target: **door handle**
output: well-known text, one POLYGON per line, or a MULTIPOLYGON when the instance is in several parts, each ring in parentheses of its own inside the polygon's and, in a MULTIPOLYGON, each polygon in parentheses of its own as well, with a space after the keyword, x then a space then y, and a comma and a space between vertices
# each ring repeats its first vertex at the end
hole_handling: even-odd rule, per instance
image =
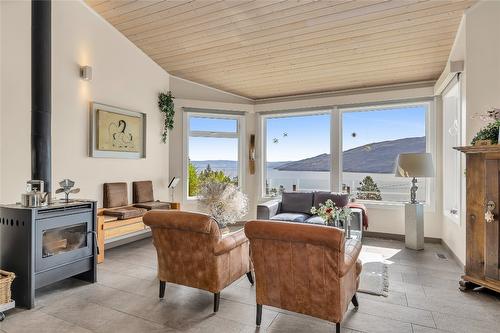
POLYGON ((491 223, 495 221, 495 219, 494 210, 496 206, 494 202, 490 200, 490 201, 487 202, 485 216, 485 220, 487 223, 491 223))

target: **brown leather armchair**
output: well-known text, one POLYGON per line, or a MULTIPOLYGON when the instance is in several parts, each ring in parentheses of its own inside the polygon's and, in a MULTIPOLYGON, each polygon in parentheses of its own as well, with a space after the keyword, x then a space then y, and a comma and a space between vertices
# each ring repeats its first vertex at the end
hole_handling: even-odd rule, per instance
POLYGON ((245 232, 250 242, 252 259, 256 284, 257 326, 261 324, 262 306, 266 305, 312 316, 336 323, 336 330, 340 333, 340 324, 351 301, 358 308, 356 293, 359 283, 359 275, 361 271, 361 263, 358 259, 362 244, 357 240, 351 239, 345 239, 343 230, 332 227, 284 222, 255 220, 247 222, 245 226, 245 232))
POLYGON ((217 223, 208 215, 190 212, 153 210, 146 213, 143 218, 144 223, 152 228, 153 242, 157 251, 158 261, 158 277, 160 281, 160 298, 164 297, 166 282, 178 284, 205 290, 214 293, 214 312, 218 312, 220 297, 220 291, 231 284, 245 274, 253 285, 249 255, 249 243, 243 230, 223 237, 217 223))

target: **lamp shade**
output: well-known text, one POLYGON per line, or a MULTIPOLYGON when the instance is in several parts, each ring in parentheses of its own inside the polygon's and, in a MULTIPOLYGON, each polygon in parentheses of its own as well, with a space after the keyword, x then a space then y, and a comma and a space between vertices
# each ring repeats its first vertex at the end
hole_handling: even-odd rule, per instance
POLYGON ((405 153, 399 155, 396 161, 395 174, 396 177, 434 177, 434 169, 432 159, 432 155, 429 153, 405 153))

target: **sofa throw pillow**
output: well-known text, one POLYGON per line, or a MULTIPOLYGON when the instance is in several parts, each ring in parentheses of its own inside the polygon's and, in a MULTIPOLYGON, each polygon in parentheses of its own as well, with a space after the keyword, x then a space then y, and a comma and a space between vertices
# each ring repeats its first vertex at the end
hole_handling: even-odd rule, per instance
POLYGON ((284 192, 282 195, 282 203, 280 212, 285 213, 302 213, 309 214, 312 207, 313 201, 313 192, 284 192))
POLYGON ((323 204, 329 199, 330 199, 335 203, 336 207, 345 207, 349 202, 349 195, 344 193, 336 193, 323 191, 319 191, 314 193, 314 205, 317 209, 320 203, 323 204))

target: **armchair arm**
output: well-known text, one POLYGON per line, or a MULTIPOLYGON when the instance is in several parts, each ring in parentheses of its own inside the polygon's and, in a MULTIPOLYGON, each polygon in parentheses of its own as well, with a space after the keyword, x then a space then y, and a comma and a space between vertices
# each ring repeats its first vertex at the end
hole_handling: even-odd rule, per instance
POLYGON ((214 250, 214 254, 217 256, 224 254, 234 249, 248 241, 244 233, 243 229, 231 235, 224 237, 215 245, 214 250))
POLYGON ((268 220, 279 212, 281 207, 281 201, 277 200, 271 200, 257 205, 257 219, 262 220, 268 220))
POLYGON ((348 273, 350 269, 354 267, 359 256, 361 249, 361 242, 356 239, 346 239, 345 244, 344 261, 342 266, 340 268, 340 277, 342 277, 348 273))

